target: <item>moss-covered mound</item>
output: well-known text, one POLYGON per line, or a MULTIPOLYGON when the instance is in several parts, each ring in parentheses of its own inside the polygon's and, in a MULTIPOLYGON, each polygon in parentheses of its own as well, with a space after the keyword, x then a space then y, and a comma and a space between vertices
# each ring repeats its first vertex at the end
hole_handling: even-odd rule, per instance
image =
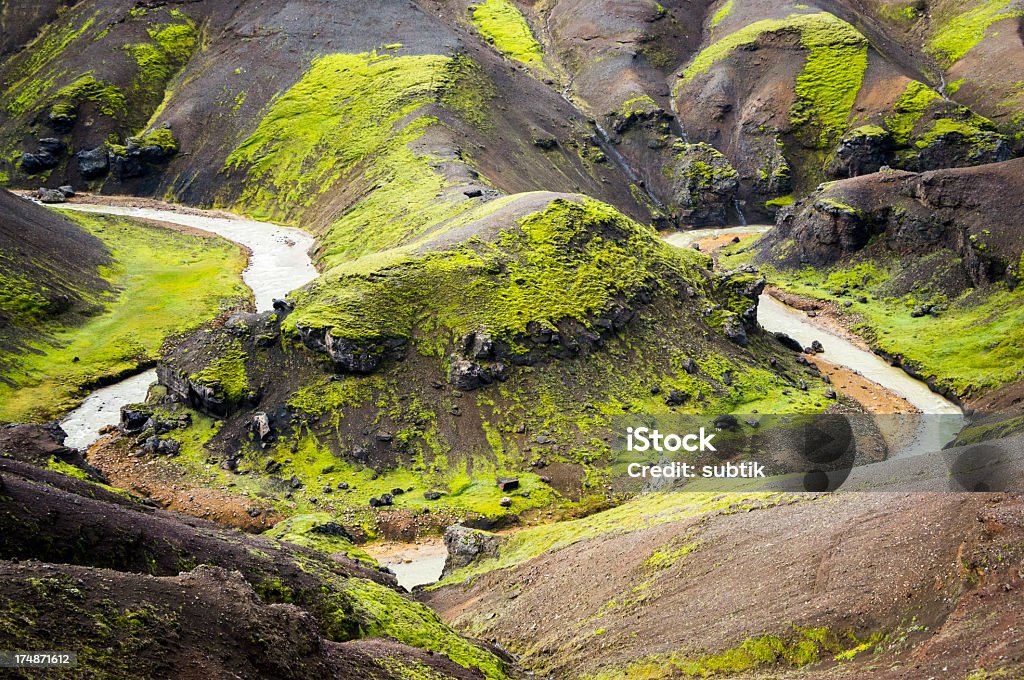
POLYGON ((502 199, 436 232, 429 243, 358 259, 332 268, 272 315, 235 315, 171 347, 159 370, 162 380, 183 402, 227 420, 214 430, 197 418, 191 430, 171 434, 184 444, 180 464, 198 473, 207 469, 210 448, 232 460, 207 483, 230 481, 249 492, 271 496, 287 514, 321 509, 346 512, 348 521, 376 530, 368 503, 387 494, 396 509, 420 513, 436 507, 493 518, 555 505, 606 502, 601 483, 613 416, 631 411, 658 413, 807 409, 825 409, 827 385, 813 381, 807 392, 789 358, 770 364, 780 347, 756 330, 756 300, 764 281, 748 270, 712 275, 707 256, 663 244, 654 233, 608 206, 576 195, 529 194, 502 199), (495 484, 497 477, 520 476, 520 488, 508 495, 495 484))

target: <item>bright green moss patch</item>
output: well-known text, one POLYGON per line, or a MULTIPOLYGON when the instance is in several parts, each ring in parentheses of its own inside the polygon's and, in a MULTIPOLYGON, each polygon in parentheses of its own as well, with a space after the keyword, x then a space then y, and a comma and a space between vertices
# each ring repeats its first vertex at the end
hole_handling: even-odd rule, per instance
POLYGON ((837 141, 846 128, 849 116, 857 97, 867 65, 867 40, 852 26, 826 13, 817 21, 807 24, 803 29, 801 42, 809 51, 806 64, 796 82, 795 91, 798 98, 791 111, 791 121, 797 126, 812 123, 818 131, 818 147, 829 148, 837 141))
POLYGON ((977 7, 954 17, 932 35, 927 44, 927 50, 947 68, 960 59, 984 39, 990 27, 994 24, 1005 19, 1024 16, 1024 11, 1012 0, 983 0, 977 7))
POLYGON ((787 196, 778 197, 773 199, 769 199, 765 204, 766 208, 777 208, 786 207, 794 204, 796 201, 795 197, 791 195, 785 195, 787 196))
POLYGON ((70 212, 66 214, 110 247, 116 264, 101 273, 117 291, 116 295, 97 300, 106 310, 76 326, 41 325, 31 353, 3 356, 3 376, 13 384, 0 384, 0 421, 42 421, 51 419, 78 404, 86 387, 133 371, 155 359, 166 335, 188 329, 215 316, 224 306, 250 294, 239 277, 247 259, 237 247, 220 239, 198 237, 123 220, 70 212))
POLYGON ((653 680, 683 676, 701 678, 736 675, 753 671, 760 668, 779 667, 799 668, 855 650, 863 650, 877 643, 881 636, 873 636, 867 641, 863 641, 851 633, 835 633, 826 628, 797 628, 788 636, 768 635, 749 638, 736 647, 714 654, 701 656, 680 652, 643 659, 620 669, 605 671, 588 677, 593 680, 653 680))
POLYGON ((383 269, 375 278, 344 274, 342 268, 330 275, 322 284, 297 297, 298 308, 285 325, 329 326, 336 337, 358 340, 392 337, 411 337, 413 322, 430 308, 434 326, 460 336, 477 329, 487 329, 497 337, 508 338, 526 331, 527 324, 534 321, 551 328, 564 317, 582 320, 601 314, 614 299, 649 285, 652 269, 683 271, 683 264, 648 230, 607 205, 587 199, 581 203, 556 199, 544 210, 521 219, 519 228, 506 229, 496 243, 481 243, 431 254, 383 269), (638 267, 637 262, 649 262, 648 268, 638 267))
POLYGON ((479 670, 487 680, 502 680, 509 677, 509 670, 505 663, 492 654, 472 644, 443 623, 435 613, 424 605, 410 601, 391 589, 373 582, 361 579, 350 579, 342 586, 347 607, 352 607, 356 617, 365 622, 361 627, 362 637, 389 637, 411 646, 433 651, 446 653, 451 660, 466 668, 479 670))
POLYGON ((483 38, 490 42, 501 52, 511 58, 531 66, 536 66, 543 69, 543 51, 533 34, 525 18, 515 6, 507 0, 488 0, 470 8, 472 22, 483 38))
MULTIPOLYGON (((401 178, 402 190, 417 190, 417 183, 427 183, 424 191, 437 190, 443 182, 424 160, 405 146, 421 136, 426 125, 418 119, 403 126, 399 123, 438 97, 438 89, 447 81, 446 70, 451 60, 441 56, 395 56, 372 54, 333 54, 315 59, 309 71, 290 89, 274 101, 254 132, 236 148, 226 161, 227 170, 244 170, 249 180, 235 206, 259 217, 282 220, 293 218, 339 181, 349 177, 361 162, 376 162, 366 181, 401 178), (384 158, 388 167, 380 166, 384 158)), ((362 208, 364 219, 389 209, 392 213, 404 204, 395 194, 382 199, 388 207, 362 208)))
POLYGON ((137 85, 141 90, 151 93, 162 93, 172 76, 188 62, 198 43, 198 32, 193 21, 179 12, 176 17, 179 22, 151 26, 147 29, 151 42, 126 45, 125 49, 135 61, 138 67, 137 85))
POLYGON ((316 531, 314 530, 337 521, 332 516, 326 513, 293 516, 279 523, 262 535, 310 548, 329 554, 341 553, 351 558, 376 565, 375 561, 364 551, 342 536, 316 531))
POLYGON ((713 15, 709 26, 714 29, 731 14, 734 4, 734 0, 727 0, 713 15))
POLYGON ((41 293, 40 285, 23 277, 14 275, 8 276, 0 273, 0 310, 11 321, 18 324, 40 320, 45 317, 51 302, 41 293))
POLYGON ((85 102, 94 102, 98 104, 100 113, 107 116, 113 116, 126 111, 126 99, 123 93, 115 86, 98 80, 90 74, 84 74, 68 85, 60 89, 54 96, 54 103, 51 109, 51 115, 58 113, 70 114, 81 104, 85 102))
POLYGON ((889 129, 895 143, 901 145, 908 144, 918 121, 932 105, 943 101, 941 95, 923 83, 916 81, 911 81, 904 92, 897 101, 893 108, 893 113, 886 120, 886 124, 889 129))
POLYGON ((923 149, 950 135, 956 135, 962 137, 972 148, 981 153, 994 151, 1002 140, 1002 136, 995 132, 991 123, 985 119, 977 116, 972 116, 965 120, 960 120, 945 118, 934 121, 931 125, 914 143, 916 148, 923 149))
MULTIPOLYGON (((475 575, 516 566, 545 553, 555 552, 573 544, 604 535, 629 533, 666 523, 717 512, 738 512, 773 505, 787 498, 784 494, 655 493, 642 495, 620 506, 579 519, 528 528, 511 534, 501 549, 499 557, 474 563, 448 576, 435 587, 457 583, 475 575)), ((651 558, 657 563, 679 559, 684 554, 674 554, 670 552, 651 558)), ((690 546, 686 553, 696 549, 690 546)))
POLYGON ((239 403, 251 395, 245 363, 248 356, 240 341, 235 340, 227 347, 221 348, 214 360, 201 372, 190 377, 195 383, 214 387, 219 395, 223 395, 230 403, 239 403))

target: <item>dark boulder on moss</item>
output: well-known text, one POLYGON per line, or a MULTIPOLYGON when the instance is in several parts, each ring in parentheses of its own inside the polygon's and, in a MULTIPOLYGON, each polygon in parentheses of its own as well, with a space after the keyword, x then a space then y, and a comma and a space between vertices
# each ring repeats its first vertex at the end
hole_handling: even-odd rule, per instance
POLYGON ((471 564, 475 561, 489 557, 497 557, 504 540, 501 536, 460 525, 452 525, 445 531, 444 542, 448 553, 443 571, 443 577, 471 564))

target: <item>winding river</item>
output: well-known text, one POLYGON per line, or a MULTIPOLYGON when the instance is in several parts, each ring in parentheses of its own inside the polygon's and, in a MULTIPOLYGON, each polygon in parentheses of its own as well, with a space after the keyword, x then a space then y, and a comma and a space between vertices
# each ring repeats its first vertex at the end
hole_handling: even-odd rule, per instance
MULTIPOLYGON (((272 310, 273 301, 311 281, 318 275, 309 254, 314 244, 313 236, 301 230, 248 219, 207 215, 193 211, 86 204, 65 204, 61 208, 85 212, 107 214, 151 220, 183 226, 217 235, 245 247, 249 252, 249 263, 241 276, 253 293, 257 311, 272 310)), ((62 427, 68 435, 65 445, 85 450, 97 440, 101 428, 118 423, 121 405, 144 401, 149 388, 156 379, 155 370, 150 370, 110 386, 96 390, 82 404, 62 421, 62 427)))
MULTIPOLYGON (((824 357, 830 362, 852 370, 904 399, 921 412, 919 416, 900 416, 912 424, 916 431, 909 444, 901 447, 896 455, 902 457, 937 451, 954 439, 965 423, 962 410, 955 404, 933 391, 923 382, 911 376, 901 369, 893 366, 877 355, 860 347, 814 322, 803 312, 789 306, 764 293, 759 299, 758 320, 765 331, 785 333, 807 347, 815 340, 819 340, 825 348, 824 357)), ((696 241, 724 236, 767 232, 772 228, 766 224, 747 227, 705 229, 674 233, 664 236, 665 241, 678 247, 688 247, 696 241)))

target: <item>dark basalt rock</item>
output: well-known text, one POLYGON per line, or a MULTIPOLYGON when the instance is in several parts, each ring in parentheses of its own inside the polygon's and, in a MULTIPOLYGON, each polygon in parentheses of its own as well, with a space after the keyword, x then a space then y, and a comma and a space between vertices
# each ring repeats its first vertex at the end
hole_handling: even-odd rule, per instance
POLYGON ((126 434, 134 434, 142 431, 149 423, 152 418, 153 410, 144 405, 138 404, 131 404, 120 407, 120 426, 122 431, 126 434))
POLYGON ((108 174, 110 167, 109 155, 106 147, 96 147, 96 148, 80 151, 75 155, 78 162, 79 172, 85 180, 92 180, 100 178, 108 174))
POLYGON ((503 492, 507 492, 515 490, 519 488, 520 482, 518 478, 498 478, 496 483, 498 488, 503 492))
POLYGON ((834 178, 848 178, 878 172, 883 166, 888 165, 894 148, 890 133, 876 126, 863 126, 852 131, 840 141, 828 170, 829 175, 834 178))
POLYGON ((335 371, 363 374, 367 374, 376 370, 385 359, 401 359, 407 342, 404 338, 383 338, 361 341, 334 337, 327 328, 312 328, 298 325, 297 330, 304 345, 310 349, 327 354, 333 363, 335 371))
POLYGON ((493 383, 507 378, 507 369, 505 365, 499 362, 492 365, 483 365, 458 356, 453 354, 449 371, 449 382, 457 389, 465 391, 472 391, 493 383))

